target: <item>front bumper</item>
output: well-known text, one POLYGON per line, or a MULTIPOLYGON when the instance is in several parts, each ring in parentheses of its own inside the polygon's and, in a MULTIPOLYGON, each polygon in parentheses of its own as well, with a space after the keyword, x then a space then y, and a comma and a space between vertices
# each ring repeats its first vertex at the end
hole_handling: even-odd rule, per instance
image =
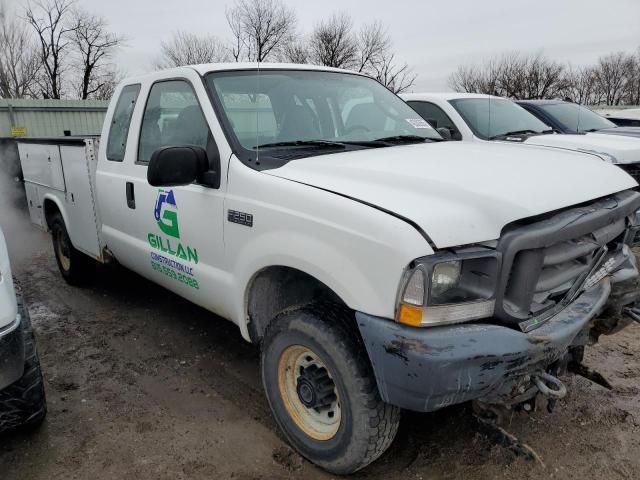
POLYGON ((14 383, 22 377, 24 368, 25 354, 24 349, 23 326, 27 318, 28 313, 23 304, 19 301, 18 306, 18 313, 14 322, 0 331, 0 390, 1 390, 14 383))
POLYGON ((357 322, 373 367, 382 399, 389 403, 406 409, 423 412, 433 411, 451 405, 477 399, 487 403, 512 404, 514 399, 528 391, 531 384, 531 375, 545 371, 552 364, 566 355, 567 350, 588 327, 590 322, 604 308, 611 291, 611 279, 606 277, 537 329, 529 333, 498 325, 477 323, 425 328, 408 327, 386 319, 356 312, 357 322))

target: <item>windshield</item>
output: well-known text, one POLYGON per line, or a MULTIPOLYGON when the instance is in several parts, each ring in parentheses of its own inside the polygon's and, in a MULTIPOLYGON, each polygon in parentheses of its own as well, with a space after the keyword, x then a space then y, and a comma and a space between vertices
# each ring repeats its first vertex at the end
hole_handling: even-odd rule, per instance
POLYGON ((615 127, 615 124, 587 108, 581 106, 573 103, 558 103, 556 104, 540 104, 539 107, 552 117, 562 124, 568 129, 574 132, 581 133, 615 127))
POLYGON ((523 133, 536 134, 547 132, 550 128, 520 106, 509 100, 498 98, 463 98, 449 101, 477 136, 486 140, 497 138, 511 134, 523 133))
POLYGON ((209 73, 205 78, 229 129, 244 152, 288 159, 330 153, 346 149, 370 148, 442 139, 436 131, 399 98, 377 82, 367 77, 353 74, 306 70, 247 70, 209 73))

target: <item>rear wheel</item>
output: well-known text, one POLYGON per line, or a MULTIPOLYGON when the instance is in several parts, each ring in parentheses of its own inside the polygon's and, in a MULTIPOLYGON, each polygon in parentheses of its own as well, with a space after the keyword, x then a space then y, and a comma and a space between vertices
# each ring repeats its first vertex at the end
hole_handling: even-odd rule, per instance
POLYGON ((44 385, 32 327, 28 315, 24 316, 22 325, 25 345, 25 360, 23 376, 16 382, 0 392, 0 434, 20 428, 35 427, 43 421, 47 413, 44 385))
POLYGON ((95 270, 95 262, 91 258, 74 248, 69 237, 63 218, 60 214, 55 214, 50 223, 54 253, 60 271, 63 277, 68 284, 79 286, 87 284, 95 270))
POLYGON ((399 424, 399 409, 385 403, 381 400, 370 364, 362 343, 349 327, 349 312, 338 305, 308 306, 282 315, 270 325, 263 341, 262 356, 262 375, 265 391, 276 420, 291 445, 310 461, 331 472, 338 474, 352 473, 364 467, 379 457, 393 441, 399 424))

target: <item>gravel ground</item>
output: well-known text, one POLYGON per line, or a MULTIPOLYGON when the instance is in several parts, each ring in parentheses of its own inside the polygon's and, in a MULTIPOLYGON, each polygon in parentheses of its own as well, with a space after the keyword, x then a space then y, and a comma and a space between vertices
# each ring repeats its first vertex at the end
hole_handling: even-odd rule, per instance
MULTIPOLYGON (((90 288, 80 289, 67 286, 58 274, 48 237, 34 229, 8 227, 5 218, 0 218, 12 252, 15 274, 29 306, 38 341, 48 395, 49 414, 43 426, 35 432, 0 437, 0 479, 187 479, 331 478, 292 451, 278 434, 260 385, 258 350, 243 340, 235 326, 122 269, 102 268, 90 288)), ((405 414, 399 435, 387 455, 354 477, 371 478, 488 479, 499 478, 627 479, 640 477, 640 325, 636 325, 588 350, 586 362, 604 374, 615 387, 611 392, 578 377, 568 378, 569 396, 558 404, 554 413, 513 414, 505 428, 537 451, 542 462, 530 462, 497 444, 480 429, 467 406, 452 407, 432 414, 405 414)))

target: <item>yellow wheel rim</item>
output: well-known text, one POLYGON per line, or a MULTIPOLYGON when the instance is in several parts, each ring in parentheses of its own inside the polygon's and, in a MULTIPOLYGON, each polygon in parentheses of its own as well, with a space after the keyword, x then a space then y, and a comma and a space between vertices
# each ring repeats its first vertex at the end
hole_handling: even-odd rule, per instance
POLYGON ((307 435, 315 440, 324 441, 329 440, 335 436, 339 429, 341 422, 341 415, 340 398, 330 373, 318 355, 308 348, 300 345, 294 345, 286 348, 281 354, 278 366, 278 384, 280 394, 287 412, 299 428, 307 435), (322 372, 324 377, 324 398, 328 398, 320 407, 308 406, 303 403, 305 396, 300 394, 300 382, 304 383, 304 373, 309 371, 322 372), (331 394, 325 394, 331 389, 331 394))
POLYGON ((66 237, 61 229, 56 230, 56 247, 58 258, 62 267, 65 271, 69 270, 71 265, 70 254, 70 249, 66 237))

